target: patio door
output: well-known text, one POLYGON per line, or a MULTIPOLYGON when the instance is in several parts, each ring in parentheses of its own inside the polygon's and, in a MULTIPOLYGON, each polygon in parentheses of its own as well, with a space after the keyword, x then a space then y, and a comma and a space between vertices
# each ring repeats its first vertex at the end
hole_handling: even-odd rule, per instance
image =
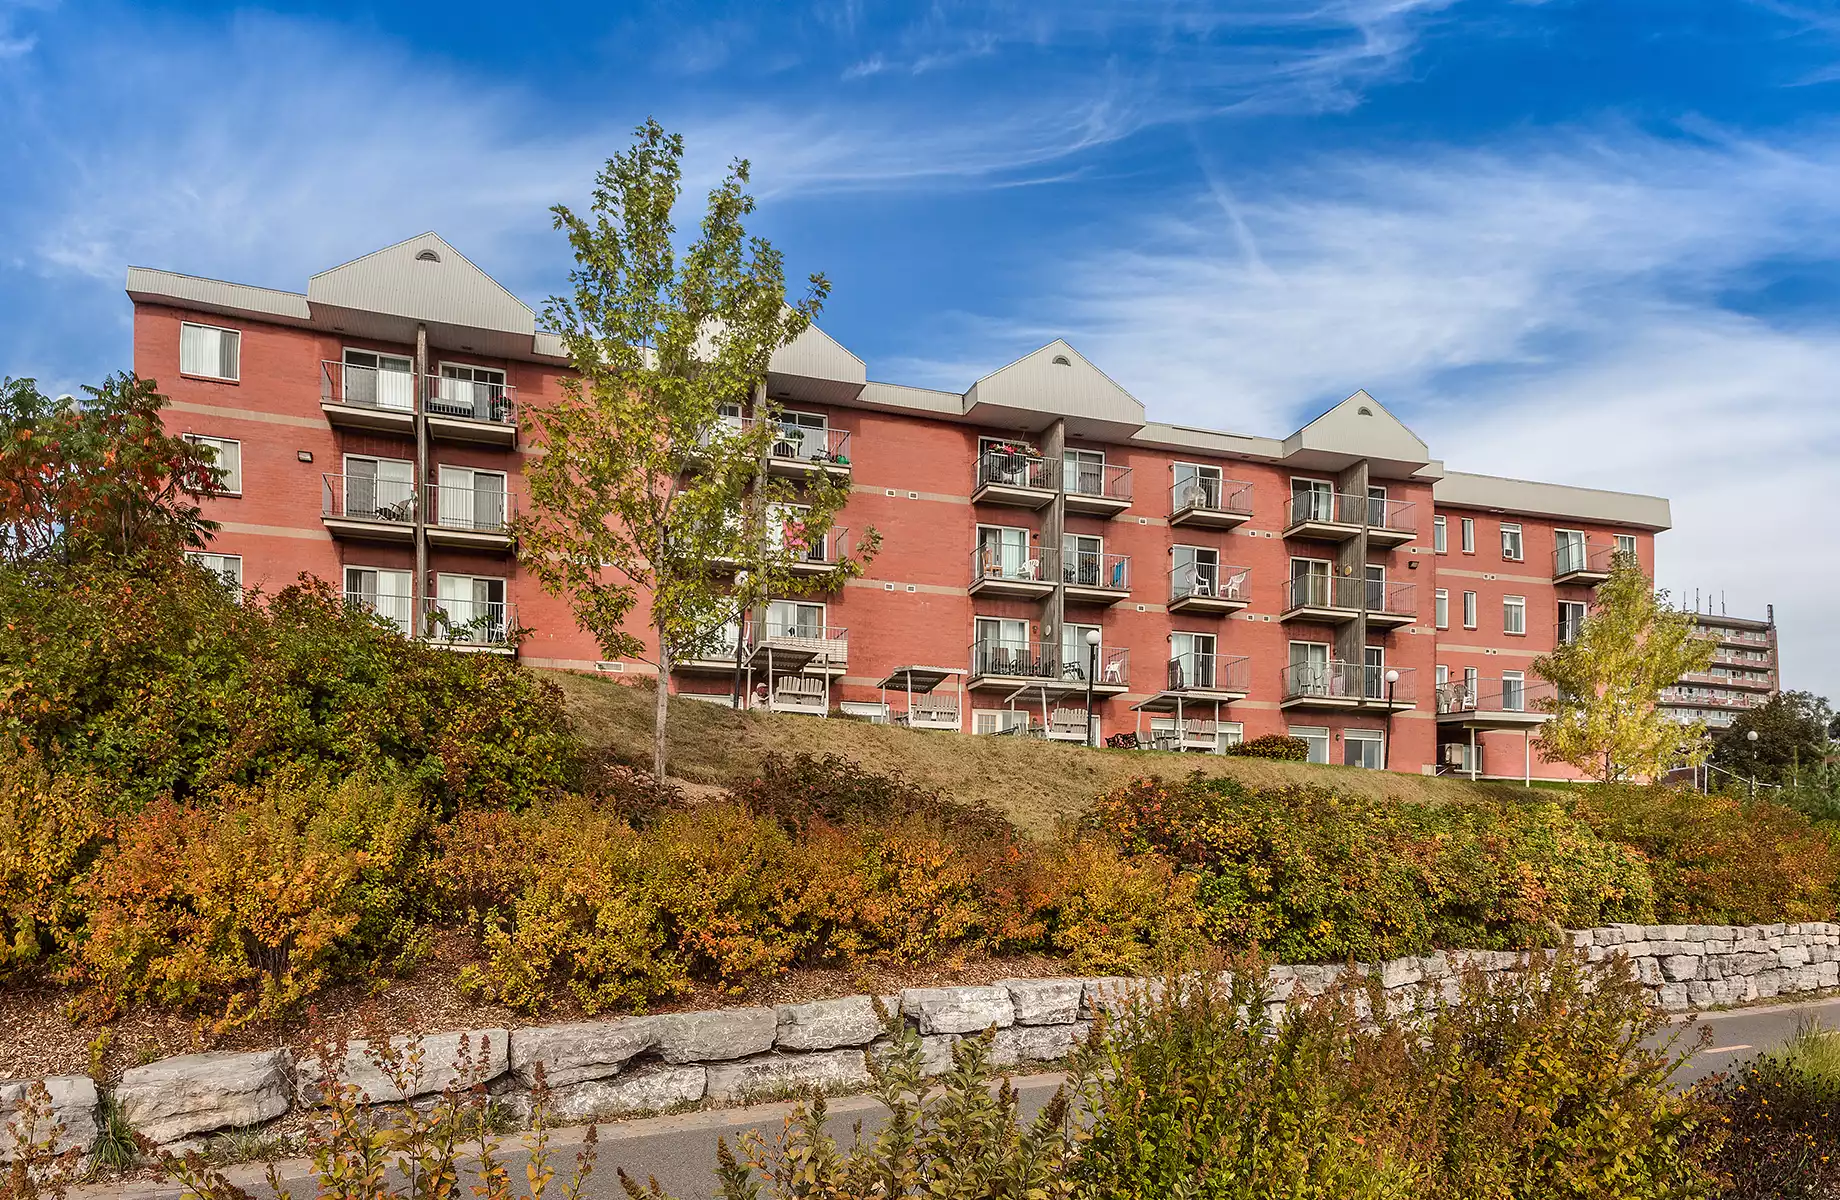
POLYGON ((1325 481, 1295 478, 1291 481, 1292 491, 1292 521, 1330 521, 1334 519, 1332 485, 1325 481))
POLYGON ((1555 573, 1560 574, 1583 569, 1586 561, 1585 546, 1585 536, 1582 531, 1568 530, 1555 530, 1556 553, 1555 558, 1555 573))
POLYGON ((1029 529, 1022 528, 985 526, 981 525, 977 528, 981 576, 1016 579, 1040 577, 1038 570, 1031 574, 1026 568, 1030 560, 1029 529))
POLYGON ((1290 607, 1327 607, 1331 605, 1331 564, 1326 560, 1293 558, 1290 565, 1291 583, 1290 607))
POLYGON ((1174 464, 1174 480, 1175 510, 1192 508, 1219 509, 1221 504, 1222 476, 1220 468, 1189 463, 1178 462, 1174 464))
POLYGON ((780 412, 777 423, 780 430, 779 440, 774 443, 771 453, 775 457, 811 460, 823 458, 828 453, 828 438, 827 419, 826 415, 800 412, 780 412))
POLYGON ((412 519, 414 491, 414 464, 408 461, 347 455, 345 461, 345 503, 347 516, 406 521, 412 519))
POLYGON ((1368 611, 1384 612, 1386 596, 1386 569, 1384 565, 1367 564, 1365 568, 1366 576, 1366 587, 1365 606, 1368 611))
POLYGON ((1173 569, 1173 596, 1178 598, 1188 596, 1218 596, 1220 592, 1219 583, 1219 553, 1216 549, 1181 545, 1172 547, 1173 569))
POLYGON ((483 644, 497 643, 505 639, 505 581, 501 578, 443 574, 437 577, 437 608, 446 615, 450 634, 455 640, 483 644))
POLYGON ((1326 695, 1329 691, 1329 647, 1326 643, 1306 642, 1290 642, 1289 657, 1291 676, 1290 695, 1326 695))
POLYGON ((1106 582, 1102 579, 1103 555, 1103 541, 1100 537, 1068 534, 1063 536, 1062 548, 1063 560, 1062 569, 1064 581, 1079 586, 1101 586, 1106 582))
POLYGON ((410 626, 410 571, 362 567, 347 567, 345 571, 345 592, 348 603, 356 604, 388 621, 406 634, 410 626))
POLYGON ((437 505, 437 522, 444 526, 491 532, 503 530, 506 520, 506 477, 504 473, 443 465, 439 469, 439 501, 437 505))
POLYGON ((1105 458, 1102 452, 1087 450, 1065 450, 1064 454, 1063 489, 1069 493, 1088 495, 1102 495, 1104 490, 1104 474, 1105 458))
POLYGON ((1066 672, 1070 677, 1077 670, 1077 678, 1083 681, 1087 679, 1089 668, 1096 669, 1095 659, 1103 660, 1102 646, 1088 647, 1085 636, 1090 632, 1100 632, 1100 626, 1067 622, 1062 624, 1061 651, 1061 661, 1073 670, 1066 672), (1094 655, 1096 649, 1100 654, 1094 655))
POLYGON ((1364 648, 1363 667, 1363 695, 1369 699, 1383 699, 1385 694, 1385 676, 1384 648, 1370 646, 1364 648))
POLYGON ((975 621, 975 636, 973 674, 1023 674, 1029 655, 1028 622, 1022 619, 980 618, 975 621))
POLYGON ((825 606, 820 604, 785 601, 771 601, 767 607, 767 635, 816 639, 825 637, 825 606))
POLYGON ((1216 674, 1215 635, 1177 632, 1171 635, 1172 659, 1170 673, 1170 685, 1172 689, 1194 688, 1207 689, 1214 687, 1216 674))
POLYGON ((414 377, 412 360, 406 357, 356 350, 344 350, 341 370, 343 403, 406 412, 414 410, 414 377))

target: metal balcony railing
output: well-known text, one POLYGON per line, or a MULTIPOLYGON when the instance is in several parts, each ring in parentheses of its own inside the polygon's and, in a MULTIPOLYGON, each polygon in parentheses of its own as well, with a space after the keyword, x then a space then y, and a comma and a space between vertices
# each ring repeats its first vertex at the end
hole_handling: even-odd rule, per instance
POLYGON ((834 527, 821 532, 810 531, 793 519, 781 527, 775 540, 775 549, 788 549, 792 551, 795 563, 834 566, 841 560, 848 544, 848 530, 834 527))
POLYGON ((1090 551, 1064 552, 1062 559, 1062 578, 1064 583, 1078 587, 1128 590, 1130 586, 1130 559, 1127 555, 1090 551))
POLYGON ((1177 653, 1167 664, 1166 688, 1170 691, 1219 691, 1245 693, 1250 690, 1250 659, 1246 656, 1226 656, 1195 651, 1177 653))
POLYGON ((510 425, 516 422, 516 388, 508 384, 483 380, 455 378, 444 374, 429 377, 430 393, 425 401, 427 412, 431 415, 510 425))
POLYGON ((372 613, 394 625, 400 631, 406 634, 410 630, 412 607, 412 598, 407 595, 348 589, 345 593, 345 599, 348 604, 372 613))
POLYGON ((409 413, 415 409, 416 374, 411 370, 397 370, 345 363, 337 360, 322 360, 322 402, 409 413))
POLYGON ((848 628, 804 621, 776 622, 763 619, 746 622, 744 632, 750 650, 765 648, 789 653, 810 654, 816 659, 834 665, 846 664, 848 659, 848 628))
POLYGON ((1005 677, 1039 679, 1083 678, 1077 664, 1062 665, 1061 648, 1058 643, 990 638, 973 642, 969 648, 970 674, 973 678, 988 677, 1005 677))
POLYGON ((1417 616, 1416 584, 1400 583, 1371 580, 1365 582, 1365 607, 1371 612, 1400 616, 1417 616))
POLYGON ((1415 502, 1384 499, 1357 494, 1310 491, 1293 493, 1287 508, 1288 525, 1293 527, 1305 523, 1324 523, 1366 527, 1410 534, 1416 530, 1415 502))
POLYGON ((822 428, 798 425, 787 421, 778 421, 778 432, 770 446, 769 453, 772 458, 817 464, 849 464, 849 431, 827 427, 822 428))
POLYGON ((1284 668, 1282 675, 1282 695, 1285 700, 1308 698, 1343 699, 1381 703, 1387 700, 1388 686, 1385 677, 1389 670, 1396 671, 1398 676, 1391 689, 1395 702, 1410 703, 1415 700, 1415 668, 1390 668, 1336 660, 1324 663, 1294 663, 1284 668))
POLYGON ((366 476, 323 474, 322 479, 322 517, 405 524, 414 523, 416 491, 413 483, 366 476))
POLYGON ((1370 497, 1366 499, 1364 523, 1370 528, 1387 530, 1399 533, 1416 534, 1416 506, 1414 502, 1370 497))
POLYGON ((497 646, 509 644, 511 632, 515 626, 515 607, 510 602, 431 597, 425 602, 426 626, 425 636, 431 640, 453 644, 497 646))
POLYGON ((1561 542, 1554 551, 1554 578, 1580 573, 1607 574, 1610 570, 1615 548, 1613 544, 1600 543, 1587 540, 1561 542))
POLYGON ((1063 473, 1063 488, 1069 495, 1086 496, 1128 502, 1132 497, 1132 469, 1126 466, 1077 462, 1065 462, 1063 473))
POLYGON ((1501 677, 1479 677, 1474 680, 1457 680, 1438 685, 1435 690, 1438 715, 1472 713, 1523 713, 1544 711, 1543 704, 1556 698, 1556 688, 1544 680, 1501 677))
POLYGON ((516 502, 514 497, 501 490, 466 485, 428 484, 425 498, 430 522, 441 527, 483 533, 504 533, 508 531, 510 521, 516 514, 516 502))
POLYGON ((1053 557, 1046 548, 1037 545, 1023 546, 986 544, 974 548, 971 554, 971 581, 975 583, 984 580, 1003 580, 1025 582, 1052 582, 1054 577, 1053 557))
POLYGON ((1178 514, 1194 511, 1223 513, 1250 516, 1252 512, 1253 486, 1250 482, 1206 476, 1198 476, 1178 482, 1171 487, 1171 514, 1178 514))
POLYGON ((1293 576, 1287 583, 1287 596, 1286 611, 1307 608, 1335 609, 1352 611, 1360 608, 1365 598, 1364 581, 1348 577, 1313 574, 1293 576))
POLYGON ((982 452, 977 460, 976 483, 978 487, 993 485, 1049 490, 1056 486, 1049 461, 1040 457, 992 449, 982 452))
POLYGON ((1170 572, 1171 584, 1170 596, 1172 601, 1190 598, 1206 598, 1247 601, 1250 597, 1250 568, 1198 562, 1175 566, 1170 572))

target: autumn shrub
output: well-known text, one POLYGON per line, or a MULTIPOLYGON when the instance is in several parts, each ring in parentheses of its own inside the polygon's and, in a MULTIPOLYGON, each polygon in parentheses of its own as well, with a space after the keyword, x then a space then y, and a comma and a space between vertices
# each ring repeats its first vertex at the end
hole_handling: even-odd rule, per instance
POLYGON ((1225 752, 1230 755, 1273 760, 1302 762, 1308 760, 1308 743, 1300 738, 1277 734, 1266 734, 1228 747, 1225 752))
POLYGON ((1840 1195, 1840 1032, 1810 1024, 1799 1029, 1786 1046, 1746 1061, 1735 1073, 1712 1080, 1706 1091, 1716 1118, 1705 1139, 1723 1183, 1722 1195, 1733 1200, 1814 1200, 1840 1195))
POLYGON ((401 967, 417 948, 418 929, 408 883, 420 874, 415 855, 429 816, 416 790, 357 777, 335 786, 296 775, 253 789, 232 789, 199 805, 162 799, 118 823, 116 838, 78 888, 88 923, 72 940, 68 978, 82 989, 82 1010, 106 1019, 136 1000, 215 1013, 220 1028, 285 1015, 333 977, 401 967))
POLYGON ((949 825, 963 841, 978 839, 1004 843, 1014 840, 1015 832, 1006 817, 988 806, 951 800, 897 772, 880 773, 842 755, 767 752, 756 775, 733 785, 729 794, 752 810, 772 817, 796 831, 813 822, 893 825, 914 816, 949 825))
POLYGON ((519 806, 573 781, 577 753, 558 689, 500 656, 455 654, 410 641, 385 621, 346 602, 329 584, 309 578, 272 596, 236 596, 211 573, 184 562, 152 561, 65 566, 47 563, 0 568, 0 751, 37 753, 57 773, 94 775, 106 785, 116 811, 131 811, 163 794, 184 802, 228 785, 248 786, 291 764, 344 773, 384 767, 399 772, 450 811, 462 805, 519 806))
POLYGON ((33 756, 0 760, 0 980, 13 971, 43 962, 83 924, 84 906, 77 892, 79 880, 98 850, 110 824, 103 814, 104 799, 95 780, 53 776, 33 756))
POLYGON ((1657 918, 1665 922, 1745 924, 1828 920, 1835 916, 1840 875, 1840 852, 1833 832, 1818 826, 1800 812, 1766 798, 1748 800, 1722 795, 1703 795, 1691 789, 1660 786, 1597 785, 1587 789, 1573 801, 1572 811, 1602 837, 1636 848, 1646 857, 1654 883, 1657 918))
POLYGON ((1209 934, 1226 945, 1258 944, 1283 962, 1376 961, 1444 946, 1491 948, 1555 944, 1562 929, 1652 919, 1653 899, 1640 854, 1599 837, 1554 804, 1484 801, 1428 806, 1343 796, 1317 786, 1251 790, 1233 780, 1196 777, 1183 781, 1138 780, 1100 799, 1092 820, 1130 852, 1161 854, 1194 875, 1209 934))

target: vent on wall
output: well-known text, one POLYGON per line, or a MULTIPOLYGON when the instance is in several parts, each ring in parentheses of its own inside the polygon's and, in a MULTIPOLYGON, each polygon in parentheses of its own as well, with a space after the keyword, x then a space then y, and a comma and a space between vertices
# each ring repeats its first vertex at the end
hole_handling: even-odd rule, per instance
POLYGON ((439 263, 441 260, 440 255, 435 250, 429 249, 424 249, 417 253, 415 261, 439 263))
POLYGON ((1070 359, 1064 355, 1055 355, 1051 361, 1053 365, 1064 366, 1072 366, 1070 359))

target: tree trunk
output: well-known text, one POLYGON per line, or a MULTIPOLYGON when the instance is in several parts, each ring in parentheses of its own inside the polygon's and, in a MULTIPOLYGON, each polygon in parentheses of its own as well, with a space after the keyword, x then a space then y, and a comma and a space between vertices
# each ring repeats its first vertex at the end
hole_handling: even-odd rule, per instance
POLYGON ((661 792, 665 789, 666 770, 668 698, 671 663, 671 654, 666 641, 663 621, 654 623, 659 638, 658 661, 658 675, 655 706, 653 770, 656 788, 661 792))

